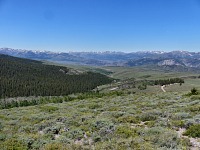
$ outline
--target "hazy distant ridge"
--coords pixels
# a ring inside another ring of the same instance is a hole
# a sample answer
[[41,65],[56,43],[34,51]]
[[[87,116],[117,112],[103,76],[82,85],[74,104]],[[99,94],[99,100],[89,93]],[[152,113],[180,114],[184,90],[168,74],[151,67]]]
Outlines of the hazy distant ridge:
[[62,63],[79,64],[85,65],[104,66],[136,66],[147,65],[170,66],[178,66],[191,67],[200,68],[200,52],[177,51],[166,52],[162,51],[142,51],[129,53],[119,52],[112,52],[108,51],[104,52],[67,52],[69,53],[63,52],[58,52],[27,50],[16,49],[6,48],[0,48],[0,53],[13,56],[22,58],[26,58],[40,60],[45,60]]

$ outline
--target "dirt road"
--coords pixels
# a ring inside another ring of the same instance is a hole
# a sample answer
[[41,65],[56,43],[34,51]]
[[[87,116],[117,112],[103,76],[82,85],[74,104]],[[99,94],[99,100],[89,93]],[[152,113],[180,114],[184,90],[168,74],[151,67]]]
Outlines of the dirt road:
[[164,92],[166,92],[164,88],[165,86],[164,84],[162,87],[161,85],[161,90]]

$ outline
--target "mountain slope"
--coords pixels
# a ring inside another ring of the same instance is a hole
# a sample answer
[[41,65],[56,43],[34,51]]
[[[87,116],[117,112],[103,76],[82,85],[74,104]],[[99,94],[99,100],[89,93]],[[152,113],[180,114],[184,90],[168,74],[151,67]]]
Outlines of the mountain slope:
[[38,61],[18,58],[0,54],[0,97],[6,97],[29,96],[46,96],[53,95],[51,96],[60,95],[66,95],[72,93],[83,92],[91,90],[95,88],[96,86],[109,83],[113,80],[106,76],[98,73],[94,73],[90,72],[84,73],[77,75],[68,75],[69,69],[65,67],[50,65],[45,65]]
[[148,57],[150,58],[144,58],[133,60],[135,59],[131,60],[130,60],[125,63],[128,66],[136,66],[149,65],[166,66],[178,66],[187,67],[196,68],[200,68],[200,59],[186,58],[178,58],[172,57],[168,58],[164,57],[158,58],[152,58]]

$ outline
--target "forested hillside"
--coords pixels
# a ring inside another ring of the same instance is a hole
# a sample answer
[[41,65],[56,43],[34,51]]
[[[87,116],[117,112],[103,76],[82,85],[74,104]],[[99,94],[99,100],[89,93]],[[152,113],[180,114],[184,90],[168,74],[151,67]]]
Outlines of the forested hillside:
[[42,62],[38,61],[31,60],[18,58],[5,55],[0,55],[0,98],[8,97],[29,96],[49,96],[53,95],[54,96],[65,95],[73,93],[82,92],[88,91],[94,89],[96,86],[112,82],[112,79],[108,78],[108,77],[98,73],[89,72],[76,75],[69,75],[66,73],[70,70],[65,67],[50,65],[44,65]]

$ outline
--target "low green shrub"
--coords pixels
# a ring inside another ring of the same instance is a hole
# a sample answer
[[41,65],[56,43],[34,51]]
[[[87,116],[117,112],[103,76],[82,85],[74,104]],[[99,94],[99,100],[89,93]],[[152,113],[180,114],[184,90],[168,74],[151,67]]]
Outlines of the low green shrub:
[[26,150],[27,148],[22,142],[17,140],[17,138],[10,138],[12,139],[8,139],[4,141],[4,142],[0,144],[0,149],[3,150]]
[[174,131],[167,131],[163,133],[161,133],[161,134],[158,138],[157,145],[158,143],[159,147],[165,147],[169,149],[178,149],[178,145],[180,144],[180,139],[178,137],[177,133]]
[[198,95],[199,94],[198,90],[194,87],[195,88],[192,88],[190,92],[187,94],[185,95],[187,96]]
[[96,109],[101,108],[101,105],[93,103],[89,105],[88,108],[91,109]]
[[192,97],[191,95],[191,100],[200,100],[200,95],[193,95]]
[[101,136],[97,135],[94,135],[93,138],[92,138],[95,143],[98,142],[102,141],[101,140]]
[[139,123],[139,121],[136,117],[132,116],[128,115],[130,116],[123,116],[118,118],[118,122],[123,123]]
[[192,112],[200,112],[200,105],[193,105],[195,106],[190,106],[188,109]]
[[118,118],[123,116],[125,113],[126,112],[116,111],[118,112],[113,112],[112,115],[114,118]]
[[58,107],[52,106],[41,106],[40,109],[45,112],[53,112],[59,109]]
[[68,148],[62,143],[48,143],[50,144],[46,144],[44,147],[44,150],[68,150]]
[[147,86],[146,84],[142,84],[138,86],[138,89],[140,90],[144,90],[148,87]]
[[0,132],[3,128],[3,126],[1,122],[0,123]]
[[109,106],[108,111],[118,111],[119,109],[120,108],[116,106],[114,107],[110,107]]
[[167,128],[157,127],[152,127],[154,128],[142,129],[139,131],[140,136],[144,137],[145,141],[151,142],[151,143],[158,145],[158,147],[160,147],[165,148],[163,147],[170,149],[177,149],[178,146],[180,141],[179,140],[176,132],[171,130],[165,129]]
[[1,133],[0,134],[0,141],[4,141],[6,139],[6,135]]
[[196,88],[192,88],[191,91],[191,95],[198,95],[198,90]]
[[71,130],[65,134],[65,137],[69,138],[67,139],[72,139],[79,140],[83,138],[84,136],[84,131],[83,131],[79,129],[74,129],[72,130]]
[[132,128],[128,126],[118,126],[115,132],[115,133],[121,137],[127,138],[132,137],[138,136],[137,129],[136,128]]
[[190,142],[190,139],[186,138],[182,138],[180,142],[181,145],[183,150],[189,150],[192,145]]
[[194,124],[196,125],[192,125],[188,128],[190,129],[187,129],[185,133],[184,134],[184,135],[196,138],[196,137],[199,138],[200,138],[200,124]]
[[104,127],[110,126],[108,125],[111,123],[106,120],[97,120],[99,121],[95,121],[95,122],[91,124],[92,130],[96,131]]
[[173,126],[182,128],[185,127],[185,121],[183,120],[175,120],[171,121],[171,123],[172,127]]
[[179,113],[175,113],[172,117],[172,119],[176,120],[180,120],[188,118],[192,117],[191,116],[189,113],[181,112],[177,112]]
[[145,126],[146,125],[149,127],[154,127],[155,125],[155,121],[149,121],[145,122]]
[[153,121],[157,119],[157,116],[155,114],[149,113],[144,113],[140,115],[140,120],[143,121]]

